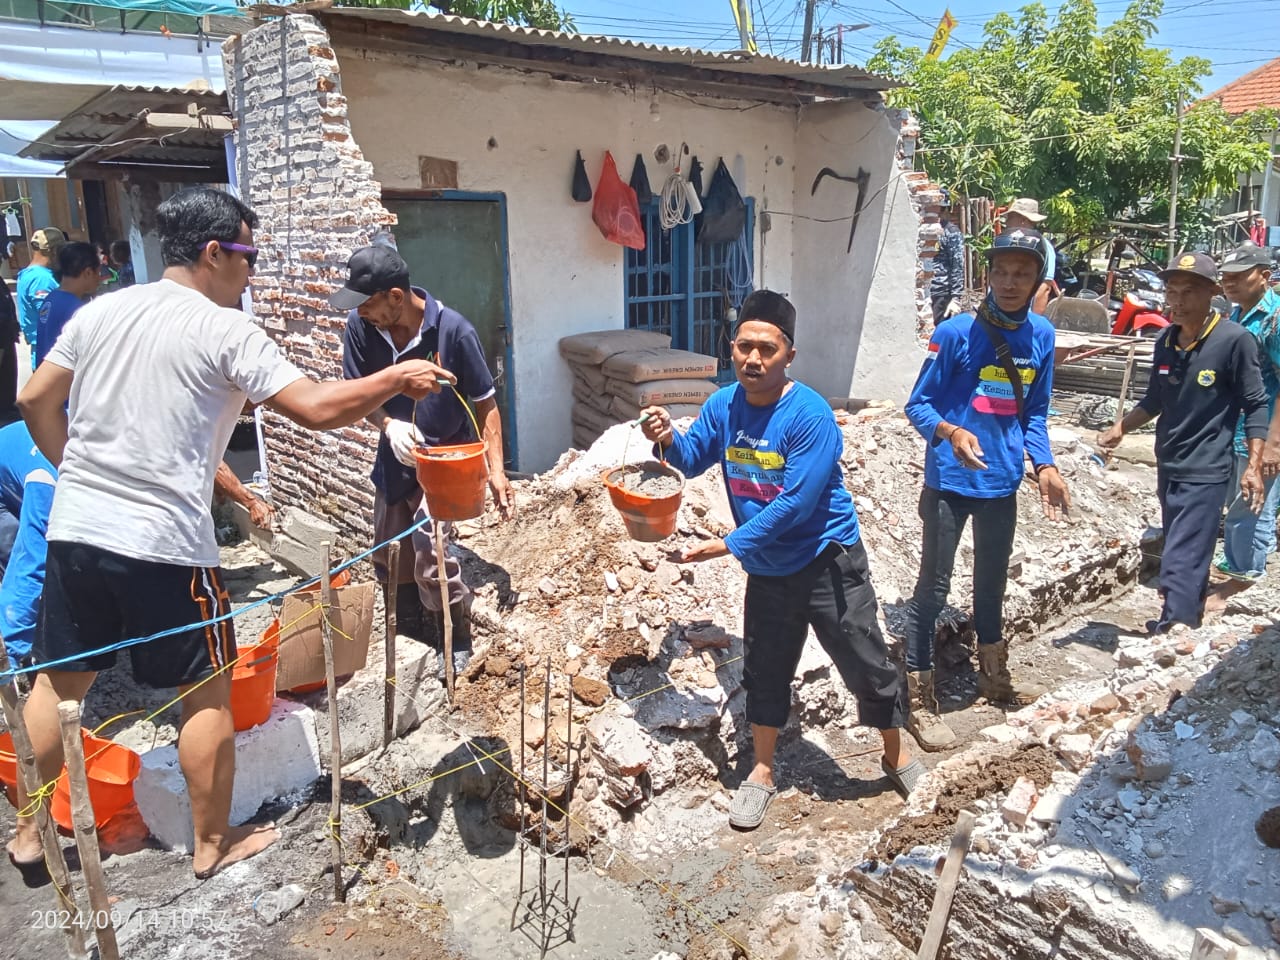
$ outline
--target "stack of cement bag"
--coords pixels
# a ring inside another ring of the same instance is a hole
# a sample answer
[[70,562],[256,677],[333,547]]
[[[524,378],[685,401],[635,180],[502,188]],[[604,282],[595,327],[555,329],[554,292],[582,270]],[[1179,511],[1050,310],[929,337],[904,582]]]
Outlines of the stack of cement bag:
[[644,406],[664,405],[675,418],[697,415],[704,401],[718,388],[711,379],[716,373],[716,358],[670,348],[667,335],[643,330],[612,330],[573,335],[560,340],[559,347],[573,374],[573,399],[572,418],[574,447],[586,449],[610,426],[638,418]]

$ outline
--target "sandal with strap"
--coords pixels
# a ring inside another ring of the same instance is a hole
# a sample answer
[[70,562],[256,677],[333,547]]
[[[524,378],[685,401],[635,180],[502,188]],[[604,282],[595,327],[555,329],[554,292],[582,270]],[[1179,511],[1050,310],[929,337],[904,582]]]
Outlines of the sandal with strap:
[[907,765],[896,769],[890,766],[886,759],[882,757],[881,766],[883,771],[903,797],[907,798],[927,771],[918,757],[913,757]]
[[729,809],[729,821],[731,826],[745,830],[751,830],[760,826],[770,803],[777,792],[777,788],[745,780],[735,793]]

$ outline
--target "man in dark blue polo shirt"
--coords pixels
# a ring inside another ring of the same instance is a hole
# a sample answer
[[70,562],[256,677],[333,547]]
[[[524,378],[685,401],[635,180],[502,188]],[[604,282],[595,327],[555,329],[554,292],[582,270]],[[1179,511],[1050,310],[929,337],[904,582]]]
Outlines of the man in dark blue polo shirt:
[[1255,513],[1262,508],[1265,496],[1260,462],[1268,429],[1268,398],[1262,382],[1255,338],[1240,325],[1225,322],[1210,304],[1220,290],[1216,263],[1204,253],[1185,253],[1160,275],[1165,280],[1167,310],[1171,323],[1155,343],[1148,389],[1139,404],[1113,427],[1099,434],[1099,446],[1113,449],[1127,433],[1158,417],[1155,449],[1164,537],[1159,586],[1163,601],[1160,619],[1149,624],[1153,632],[1167,632],[1176,624],[1197,628],[1203,617],[1209,573],[1222,510],[1233,468],[1233,435],[1242,413],[1248,454],[1240,485],[1242,496]]
[[[413,452],[417,445],[446,445],[478,439],[462,398],[471,404],[488,448],[489,485],[495,502],[506,517],[514,500],[505,474],[501,424],[494,383],[475,329],[462,315],[438,302],[423,288],[411,286],[408,265],[393,246],[382,242],[356,251],[350,259],[348,282],[329,299],[334,308],[350,311],[344,338],[344,377],[358,379],[408,359],[431,359],[457,376],[456,390],[447,390],[415,404],[406,394],[393,397],[366,419],[381,432],[372,477],[375,489],[374,541],[379,544],[426,517],[424,498],[417,482]],[[377,579],[397,585],[397,621],[400,631],[440,648],[443,640],[443,620],[432,529],[424,526],[402,547],[398,571],[388,571],[383,553],[374,556]],[[465,666],[470,650],[469,592],[461,578],[460,564],[445,551],[451,615],[454,631],[455,671]]]

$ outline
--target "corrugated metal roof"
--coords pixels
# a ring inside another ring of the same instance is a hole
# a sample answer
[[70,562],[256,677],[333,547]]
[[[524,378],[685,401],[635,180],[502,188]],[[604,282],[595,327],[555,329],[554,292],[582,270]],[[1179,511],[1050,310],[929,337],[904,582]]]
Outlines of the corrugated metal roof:
[[[336,40],[344,39],[344,25],[349,28],[358,20],[370,24],[394,24],[442,34],[516,44],[544,53],[551,50],[607,56],[656,67],[688,68],[725,74],[725,80],[759,78],[781,80],[853,94],[857,92],[880,91],[900,86],[899,82],[851,65],[813,65],[766,54],[699,50],[686,47],[672,47],[607,36],[577,34],[482,21],[433,12],[378,8],[337,7],[315,12]],[[545,69],[545,57],[539,57],[539,65]]]
[[[93,146],[105,142],[144,110],[156,113],[186,113],[188,104],[195,103],[205,114],[228,115],[226,95],[203,88],[169,88],[121,85],[102,91],[67,113],[57,125],[20,152],[21,156],[53,161],[68,162]],[[131,145],[127,155],[129,161],[195,164],[217,160],[223,156],[222,134],[197,128],[166,135],[161,143],[154,136]]]

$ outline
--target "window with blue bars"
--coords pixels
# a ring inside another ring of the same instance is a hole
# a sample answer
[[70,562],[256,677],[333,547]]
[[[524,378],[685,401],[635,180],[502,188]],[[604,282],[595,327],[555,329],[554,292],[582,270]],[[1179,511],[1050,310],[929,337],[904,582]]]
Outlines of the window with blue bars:
[[731,333],[725,314],[731,303],[738,304],[755,286],[752,241],[754,230],[754,201],[746,197],[747,215],[743,236],[736,242],[696,244],[694,223],[683,224],[667,232],[661,228],[657,198],[641,208],[647,242],[644,250],[626,249],[625,267],[626,327],[651,330],[670,335],[673,347],[715,357],[718,362],[717,382],[731,382],[734,378],[730,354]]

